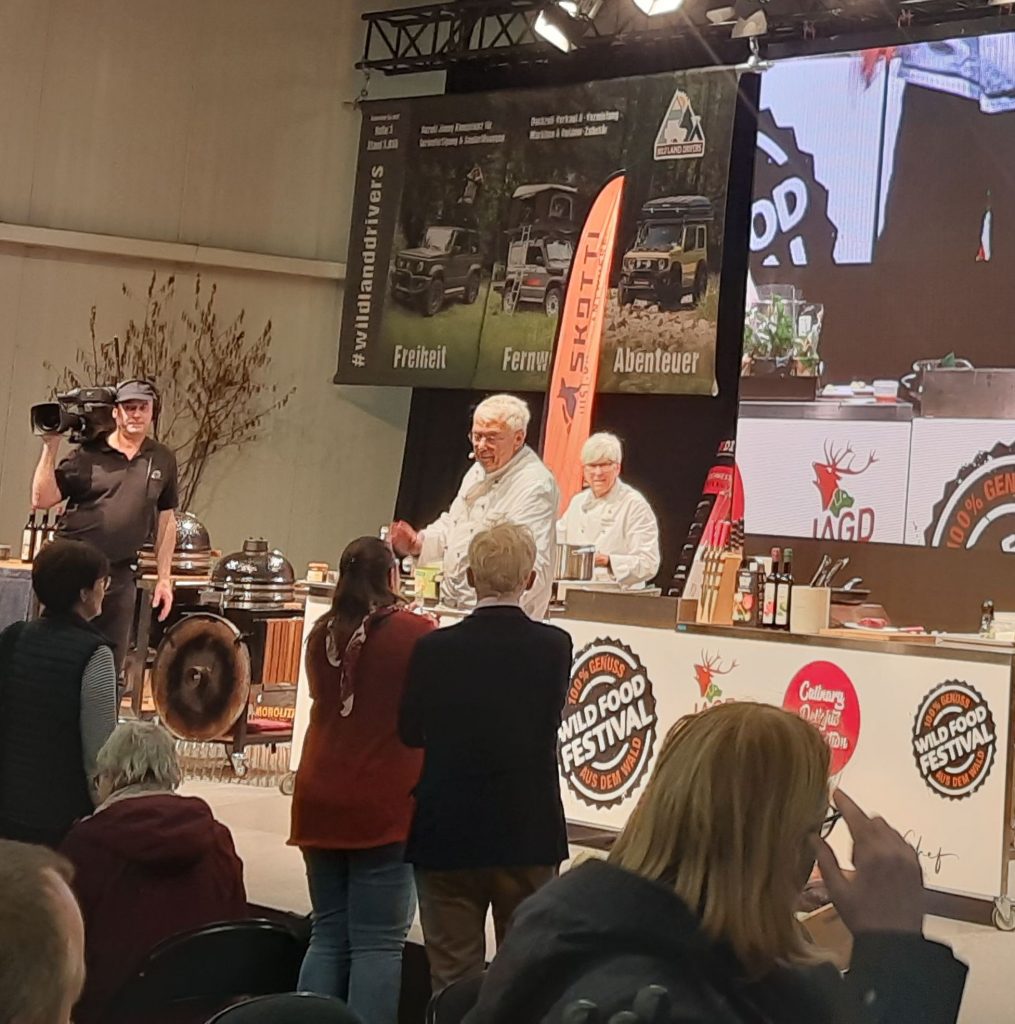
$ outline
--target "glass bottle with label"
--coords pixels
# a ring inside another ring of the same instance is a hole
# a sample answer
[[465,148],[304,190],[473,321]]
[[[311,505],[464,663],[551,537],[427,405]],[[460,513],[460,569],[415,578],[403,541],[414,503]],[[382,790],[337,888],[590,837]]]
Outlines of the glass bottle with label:
[[37,528],[36,515],[35,509],[32,509],[23,531],[20,560],[24,563],[30,563],[34,558],[35,537]]
[[792,590],[794,583],[792,572],[792,561],[793,553],[791,548],[786,548],[784,555],[782,571],[777,579],[777,586],[775,616],[775,628],[779,629],[788,630],[792,599]]
[[775,624],[776,601],[780,554],[780,549],[776,546],[771,553],[772,563],[764,582],[761,619],[761,625],[766,628],[773,628]]

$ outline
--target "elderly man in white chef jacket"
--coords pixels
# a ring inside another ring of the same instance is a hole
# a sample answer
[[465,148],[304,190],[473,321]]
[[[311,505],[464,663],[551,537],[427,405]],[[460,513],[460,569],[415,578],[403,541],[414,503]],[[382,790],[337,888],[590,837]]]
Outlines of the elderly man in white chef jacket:
[[502,522],[523,525],[531,530],[536,544],[535,583],[522,597],[521,606],[532,618],[543,618],[549,605],[555,550],[555,519],[559,502],[559,490],[552,474],[525,441],[531,413],[526,403],[514,396],[500,393],[484,400],[475,409],[470,437],[475,464],[469,469],[449,510],[418,533],[406,522],[393,522],[388,539],[398,555],[412,554],[423,564],[442,561],[441,602],[455,608],[470,608],[476,604],[475,592],[466,579],[467,553],[471,539],[477,532]]
[[656,517],[643,495],[619,479],[622,465],[622,444],[615,435],[603,432],[589,436],[581,451],[584,479],[588,486],[572,499],[558,525],[558,540],[570,545],[595,547],[595,579],[604,581],[613,580],[623,589],[639,588],[656,575],[660,564],[659,533]]

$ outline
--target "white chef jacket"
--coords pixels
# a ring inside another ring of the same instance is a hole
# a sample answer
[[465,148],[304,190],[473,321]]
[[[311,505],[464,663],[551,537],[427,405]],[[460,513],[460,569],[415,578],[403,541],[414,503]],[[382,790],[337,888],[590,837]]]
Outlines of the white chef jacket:
[[456,608],[472,608],[476,602],[476,595],[466,579],[468,547],[474,535],[484,529],[504,523],[528,526],[536,543],[535,581],[533,587],[523,594],[520,605],[532,618],[542,619],[549,605],[555,552],[554,522],[559,502],[559,491],[554,477],[533,450],[526,444],[506,465],[488,474],[478,462],[469,469],[450,508],[422,532],[422,546],[418,561],[423,564],[442,561],[441,602]]
[[596,552],[610,556],[610,568],[596,567],[594,578],[602,580],[614,579],[622,588],[629,589],[644,583],[657,574],[660,563],[659,532],[656,518],[650,505],[641,493],[618,479],[609,492],[597,499],[590,489],[583,490],[574,496],[561,519],[563,542],[571,545],[595,547]]

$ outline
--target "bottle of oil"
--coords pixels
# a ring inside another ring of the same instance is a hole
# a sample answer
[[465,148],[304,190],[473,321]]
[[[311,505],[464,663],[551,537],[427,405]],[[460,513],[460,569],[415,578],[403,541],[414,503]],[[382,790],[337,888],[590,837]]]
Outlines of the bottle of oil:
[[792,599],[792,591],[794,583],[792,572],[792,563],[793,553],[791,548],[785,548],[782,571],[777,580],[776,604],[775,613],[775,628],[788,631]]
[[761,625],[765,628],[775,628],[775,620],[779,566],[781,551],[776,546],[771,553],[772,565],[764,581],[761,617]]

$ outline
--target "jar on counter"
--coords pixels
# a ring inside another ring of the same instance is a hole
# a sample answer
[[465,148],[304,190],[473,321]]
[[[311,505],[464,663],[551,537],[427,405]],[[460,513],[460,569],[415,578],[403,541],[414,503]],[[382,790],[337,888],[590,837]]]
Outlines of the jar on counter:
[[328,563],[314,562],[309,562],[306,579],[308,583],[323,583],[327,581],[329,571],[329,567]]

